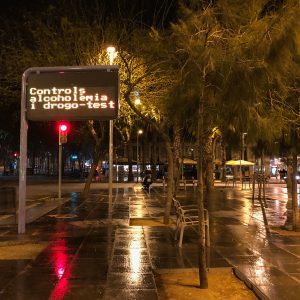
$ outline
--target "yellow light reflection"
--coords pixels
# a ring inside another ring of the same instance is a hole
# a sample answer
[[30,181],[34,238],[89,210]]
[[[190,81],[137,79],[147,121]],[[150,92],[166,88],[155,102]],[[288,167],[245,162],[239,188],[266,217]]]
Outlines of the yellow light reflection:
[[254,268],[255,276],[259,278],[263,278],[265,274],[265,266],[264,261],[260,256],[254,263]]
[[252,209],[253,209],[251,200],[249,199],[245,199],[244,204],[244,206],[242,208],[242,212],[241,221],[245,223],[245,224],[249,224],[252,216]]
[[235,197],[235,196],[232,190],[228,190],[227,195],[227,199],[234,199]]
[[[130,205],[130,215],[136,217],[140,218],[143,217],[145,208],[143,203],[144,201],[144,197],[137,197],[135,198],[140,200],[140,203],[135,205]],[[140,229],[139,226],[138,228]]]
[[134,234],[131,241],[130,242],[130,260],[131,276],[131,280],[135,282],[136,284],[141,279],[140,275],[141,265],[141,257],[142,245],[141,241],[143,240],[143,231],[140,227],[136,227],[136,231],[134,231]]

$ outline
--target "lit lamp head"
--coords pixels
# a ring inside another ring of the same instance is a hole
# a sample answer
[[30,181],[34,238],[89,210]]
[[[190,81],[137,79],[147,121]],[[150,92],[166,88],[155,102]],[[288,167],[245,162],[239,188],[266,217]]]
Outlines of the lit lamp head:
[[139,135],[143,133],[143,130],[141,129],[139,129],[138,132]]
[[116,58],[117,54],[115,47],[111,46],[109,46],[108,48],[107,46],[107,50],[106,48],[110,61],[110,65],[114,64],[113,63],[113,60]]
[[110,46],[108,47],[107,48],[107,52],[110,54],[115,53],[115,47],[111,46]]
[[69,123],[62,122],[64,123],[59,123],[59,144],[66,143],[67,141],[67,135],[70,128]]
[[134,102],[136,106],[137,105],[140,105],[141,103],[141,102],[140,98],[136,98]]

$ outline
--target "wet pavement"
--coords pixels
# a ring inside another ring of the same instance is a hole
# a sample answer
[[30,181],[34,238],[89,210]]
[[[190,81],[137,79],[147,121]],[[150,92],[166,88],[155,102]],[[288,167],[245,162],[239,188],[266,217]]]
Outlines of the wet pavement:
[[[26,226],[26,235],[17,235],[15,226],[4,225],[0,226],[0,248],[9,245],[22,245],[28,243],[46,243],[47,247],[34,259],[30,259],[17,256],[13,259],[0,259],[0,299],[158,299],[157,290],[154,275],[159,270],[166,269],[197,268],[197,231],[190,226],[185,229],[182,249],[178,248],[174,240],[174,226],[130,226],[130,220],[137,218],[162,218],[165,195],[162,186],[154,186],[150,195],[141,190],[140,185],[120,185],[115,189],[112,209],[108,202],[107,190],[94,190],[89,199],[81,199],[78,193],[65,194],[69,200]],[[251,190],[229,187],[217,186],[213,192],[206,196],[206,206],[210,215],[210,229],[211,241],[209,267],[233,267],[236,274],[262,299],[299,299],[300,289],[300,236],[282,236],[273,231],[267,234],[258,200],[252,205]],[[286,203],[287,199],[286,188],[282,186],[270,185],[267,189],[267,215],[270,226],[278,227],[284,224],[286,219]],[[196,192],[191,185],[185,190],[180,190],[178,197],[182,205],[196,202]]]

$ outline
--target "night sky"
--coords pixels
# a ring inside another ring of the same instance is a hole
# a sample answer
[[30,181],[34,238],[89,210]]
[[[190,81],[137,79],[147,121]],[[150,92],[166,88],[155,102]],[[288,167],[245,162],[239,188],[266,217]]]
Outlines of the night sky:
[[87,12],[93,14],[95,6],[99,6],[104,15],[109,18],[117,18],[121,21],[133,18],[137,21],[149,26],[154,25],[166,27],[171,21],[175,20],[177,14],[178,2],[177,0],[151,0],[153,1],[145,0],[88,0],[40,0],[41,1],[34,0],[30,1],[14,0],[0,0],[0,14],[2,21],[5,20],[16,22],[22,19],[24,15],[29,13],[33,15],[37,14],[51,6],[57,6],[67,10],[68,7],[73,6],[79,6],[85,13]]

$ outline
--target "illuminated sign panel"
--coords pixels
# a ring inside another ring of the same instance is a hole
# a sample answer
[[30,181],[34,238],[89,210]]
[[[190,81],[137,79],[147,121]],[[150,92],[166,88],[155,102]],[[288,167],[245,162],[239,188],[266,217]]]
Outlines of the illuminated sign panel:
[[108,120],[117,118],[118,114],[119,79],[117,66],[103,66],[101,67],[90,67],[34,68],[27,70],[26,87],[26,119],[34,121],[69,120]]

